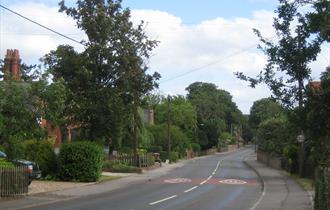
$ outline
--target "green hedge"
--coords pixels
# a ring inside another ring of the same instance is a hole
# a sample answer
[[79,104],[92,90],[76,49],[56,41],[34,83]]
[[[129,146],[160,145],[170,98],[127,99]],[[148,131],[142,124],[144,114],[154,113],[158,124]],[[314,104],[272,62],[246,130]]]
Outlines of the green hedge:
[[102,147],[94,143],[85,141],[80,142],[68,143],[62,145],[59,155],[58,159],[59,163],[59,179],[66,181],[73,180],[71,181],[93,182],[98,180],[101,175],[102,167],[104,156]]

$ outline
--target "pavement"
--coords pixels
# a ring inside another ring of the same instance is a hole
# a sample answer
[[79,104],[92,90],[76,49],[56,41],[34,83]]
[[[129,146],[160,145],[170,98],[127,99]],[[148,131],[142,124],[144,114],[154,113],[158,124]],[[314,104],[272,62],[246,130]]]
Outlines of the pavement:
[[[122,178],[107,182],[103,182],[84,186],[50,192],[24,196],[17,199],[0,199],[0,209],[28,209],[36,206],[54,203],[59,201],[68,200],[75,198],[104,193],[136,184],[136,183],[147,182],[166,174],[175,169],[183,166],[191,160],[184,160],[174,164],[162,164],[162,167],[151,170],[145,171],[141,174],[131,174]],[[267,210],[280,209],[297,209],[302,210],[313,209],[308,193],[294,180],[280,171],[272,169],[257,161],[255,155],[250,155],[245,159],[245,163],[257,173],[261,180],[263,187],[259,197],[251,209],[252,210],[267,209]]]
[[251,167],[259,176],[262,181],[263,185],[262,193],[260,197],[251,210],[265,210],[263,209],[272,210],[276,210],[280,209],[285,210],[308,210],[313,209],[313,199],[310,193],[304,190],[302,186],[299,184],[292,178],[284,173],[284,171],[273,169],[257,161],[256,155],[252,155],[247,157],[245,161],[247,165]]

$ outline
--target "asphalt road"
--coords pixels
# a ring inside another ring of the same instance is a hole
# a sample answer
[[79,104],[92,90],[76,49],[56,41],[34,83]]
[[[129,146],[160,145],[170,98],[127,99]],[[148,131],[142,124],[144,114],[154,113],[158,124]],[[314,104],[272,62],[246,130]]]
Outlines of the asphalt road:
[[246,209],[250,209],[258,199],[261,193],[261,183],[256,173],[243,163],[245,157],[253,152],[252,149],[243,149],[226,155],[217,154],[219,155],[208,156],[188,161],[186,165],[180,168],[175,169],[168,174],[158,178],[146,181],[142,183],[132,185],[128,187],[97,195],[87,196],[65,201],[60,201],[49,205],[45,205],[28,209],[45,209],[50,210],[55,209],[68,210],[66,209],[92,210],[141,210],[154,209],[161,210],[165,209],[178,210],[202,210],[235,209],[239,210]]

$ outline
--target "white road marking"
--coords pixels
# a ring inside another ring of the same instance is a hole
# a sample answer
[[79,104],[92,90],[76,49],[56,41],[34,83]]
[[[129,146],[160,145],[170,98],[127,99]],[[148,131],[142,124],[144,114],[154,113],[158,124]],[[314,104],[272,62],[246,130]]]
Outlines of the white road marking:
[[247,182],[242,180],[234,179],[227,179],[219,181],[220,183],[227,184],[238,185],[247,184]]
[[204,181],[199,184],[201,185],[205,184],[205,183],[209,180],[204,180]]
[[195,186],[189,189],[184,191],[184,193],[190,192],[191,191],[199,187],[197,186]]
[[174,198],[178,196],[176,195],[175,195],[168,197],[154,202],[150,203],[149,204],[149,205],[153,205],[166,201]]

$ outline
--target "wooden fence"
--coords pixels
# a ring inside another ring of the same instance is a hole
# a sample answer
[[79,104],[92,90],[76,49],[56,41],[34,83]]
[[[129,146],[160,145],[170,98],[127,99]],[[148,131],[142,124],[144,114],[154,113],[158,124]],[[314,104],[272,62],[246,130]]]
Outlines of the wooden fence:
[[12,168],[0,168],[0,196],[2,197],[6,197],[24,194],[28,192],[29,179],[28,175],[29,177],[28,171],[26,166],[16,166]]

